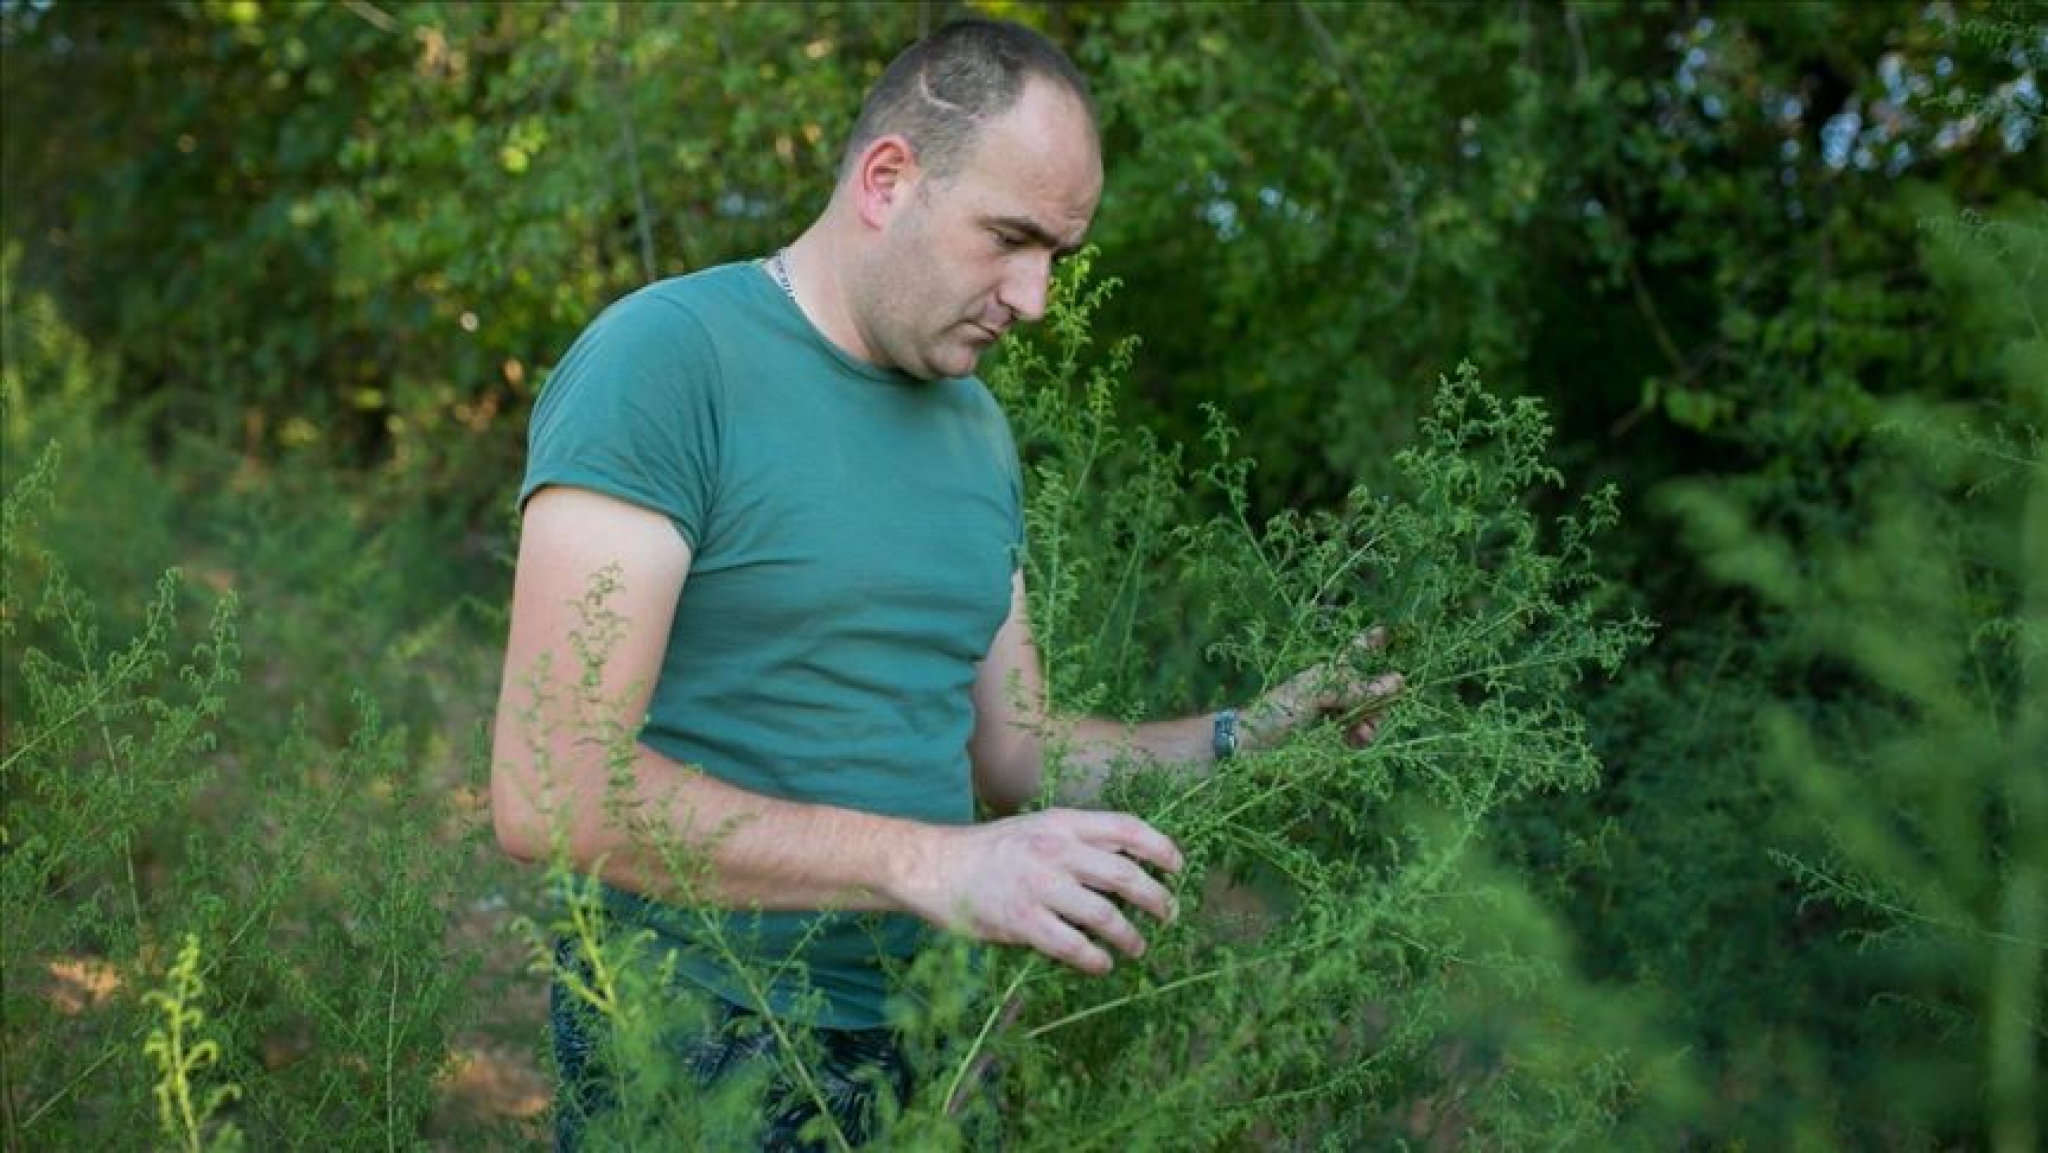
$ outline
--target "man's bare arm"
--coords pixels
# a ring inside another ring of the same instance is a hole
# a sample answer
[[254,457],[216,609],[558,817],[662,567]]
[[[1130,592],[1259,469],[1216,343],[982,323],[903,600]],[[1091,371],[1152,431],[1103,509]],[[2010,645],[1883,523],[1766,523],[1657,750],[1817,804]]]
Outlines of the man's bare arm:
[[[498,842],[515,857],[537,861],[560,849],[574,868],[598,871],[609,883],[662,900],[693,899],[731,908],[895,910],[997,942],[1025,945],[1093,973],[1108,969],[1110,957],[1097,940],[1136,956],[1143,940],[1109,898],[1118,896],[1162,919],[1172,915],[1167,891],[1140,866],[1177,870],[1181,858],[1171,842],[1135,818],[1113,814],[1054,811],[972,827],[930,825],[829,806],[765,798],[663,757],[633,740],[661,668],[675,606],[685,587],[691,558],[687,544],[662,515],[593,492],[552,486],[532,496],[526,507],[493,753],[492,808]],[[705,869],[685,893],[658,848],[664,839],[698,856]],[[590,620],[590,590],[600,573],[610,587],[599,609],[610,625]],[[589,650],[601,635],[607,649],[600,664]]]
[[[1097,804],[1111,768],[1121,758],[1131,756],[1203,774],[1214,767],[1215,717],[1204,715],[1132,725],[1096,718],[1056,717],[1049,710],[1040,659],[1031,634],[1024,580],[1020,571],[1013,576],[1012,607],[978,673],[974,690],[976,725],[970,746],[978,796],[1000,811],[1012,812],[1036,800],[1043,786],[1044,762],[1053,741],[1064,745],[1063,769],[1053,799],[1062,805]],[[1398,672],[1363,681],[1331,675],[1320,665],[1300,673],[1247,707],[1240,720],[1239,751],[1271,747],[1298,727],[1331,717],[1346,718],[1353,744],[1368,742],[1376,730],[1379,709],[1404,686]],[[1368,649],[1383,643],[1384,634],[1377,628],[1355,642]]]

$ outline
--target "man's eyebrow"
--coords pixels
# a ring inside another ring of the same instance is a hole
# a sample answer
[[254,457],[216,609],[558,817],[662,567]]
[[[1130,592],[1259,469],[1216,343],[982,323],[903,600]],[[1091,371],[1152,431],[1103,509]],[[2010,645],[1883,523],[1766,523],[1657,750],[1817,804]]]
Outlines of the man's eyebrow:
[[1053,250],[1056,256],[1064,257],[1078,250],[1078,245],[1065,244],[1056,236],[1029,218],[1004,216],[991,218],[987,221],[988,225],[1013,231],[1024,235],[1036,244]]

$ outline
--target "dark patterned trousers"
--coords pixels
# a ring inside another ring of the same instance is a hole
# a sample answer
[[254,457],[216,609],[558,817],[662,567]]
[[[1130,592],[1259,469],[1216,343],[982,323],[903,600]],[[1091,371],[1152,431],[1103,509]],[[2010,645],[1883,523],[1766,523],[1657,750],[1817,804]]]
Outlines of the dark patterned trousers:
[[[758,1140],[745,1146],[766,1153],[811,1153],[829,1148],[824,1139],[802,1140],[797,1134],[819,1114],[819,1097],[847,1140],[856,1147],[875,1135],[879,1092],[885,1088],[901,1100],[910,1092],[911,1072],[895,1034],[888,1030],[810,1030],[806,1037],[817,1045],[817,1058],[807,1065],[817,1090],[816,1097],[785,1076],[778,1040],[753,1011],[721,1002],[703,1030],[676,1038],[666,1046],[681,1069],[706,1090],[741,1077],[764,1077],[768,1086],[763,1102],[772,1111]],[[558,1084],[555,1118],[556,1153],[596,1153],[584,1136],[587,1123],[615,1108],[608,1078],[599,1066],[592,1013],[557,981],[550,990],[550,1016]],[[557,946],[557,963],[576,964],[570,941]]]

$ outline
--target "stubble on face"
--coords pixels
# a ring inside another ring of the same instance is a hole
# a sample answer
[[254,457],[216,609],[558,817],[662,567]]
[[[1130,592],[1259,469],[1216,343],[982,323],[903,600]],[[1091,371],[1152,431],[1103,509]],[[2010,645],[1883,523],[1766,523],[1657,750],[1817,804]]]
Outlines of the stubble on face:
[[988,123],[962,169],[944,178],[920,178],[864,276],[867,298],[875,304],[869,342],[889,365],[926,380],[972,375],[982,353],[1021,319],[1020,309],[1040,309],[1054,251],[1034,238],[1016,251],[1000,247],[994,220],[1025,220],[1063,249],[1078,243],[1092,218],[1102,184],[1098,145],[1084,109],[1070,93],[1034,80],[1012,109]]

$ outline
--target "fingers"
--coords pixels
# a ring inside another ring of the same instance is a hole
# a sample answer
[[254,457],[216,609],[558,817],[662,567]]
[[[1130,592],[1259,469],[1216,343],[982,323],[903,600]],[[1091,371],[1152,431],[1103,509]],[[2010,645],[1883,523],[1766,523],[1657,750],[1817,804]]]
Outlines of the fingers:
[[1376,710],[1399,693],[1405,685],[1405,678],[1399,673],[1388,673],[1369,679],[1348,678],[1342,683],[1332,687],[1317,697],[1316,703],[1319,715],[1342,718],[1363,711]]
[[1346,741],[1352,748],[1364,748],[1378,735],[1379,725],[1379,717],[1369,717],[1352,726],[1346,733]]
[[1142,956],[1145,950],[1145,943],[1140,933],[1110,900],[1089,888],[1075,886],[1051,902],[1059,918],[1074,928],[1085,931],[1092,939],[1110,944],[1126,955],[1134,958]]
[[1370,707],[1398,693],[1403,683],[1399,673],[1384,675],[1365,682],[1343,672],[1386,647],[1390,635],[1384,626],[1375,625],[1354,637],[1339,656],[1304,669],[1265,695],[1259,705],[1276,714],[1283,730],[1317,719]]
[[1146,942],[1118,902],[1143,910],[1162,922],[1172,920],[1175,906],[1170,892],[1144,868],[1146,864],[1168,871],[1181,869],[1184,858],[1172,841],[1143,821],[1128,814],[1069,810],[1051,810],[1014,820],[1019,831],[1028,826],[1032,831],[1021,842],[1030,858],[1022,871],[1007,878],[1025,898],[1008,918],[1008,931],[990,924],[991,935],[1016,941],[1086,973],[1101,974],[1112,968],[1111,949],[1133,958],[1144,955]]
[[1036,951],[1090,975],[1106,975],[1114,966],[1109,954],[1060,917],[1042,908],[1027,923],[1020,943]]
[[1095,892],[1112,894],[1163,922],[1171,922],[1176,914],[1173,898],[1167,889],[1137,865],[1120,854],[1109,853],[1076,864],[1075,875],[1082,884]]
[[[1317,702],[1327,714],[1346,715],[1375,710],[1400,692],[1405,685],[1405,678],[1397,671],[1362,681],[1350,676],[1334,690],[1321,695]],[[1349,653],[1354,660],[1359,660],[1386,647],[1389,633],[1384,626],[1375,625],[1352,640]]]
[[1398,694],[1405,686],[1405,678],[1401,673],[1391,672],[1374,678],[1363,686],[1359,699],[1360,707],[1370,708],[1383,704]]
[[1171,873],[1178,873],[1184,865],[1184,858],[1177,846],[1167,837],[1139,818],[1119,813],[1067,810],[1053,810],[1078,822],[1080,838],[1094,846],[1125,854],[1132,858]]

